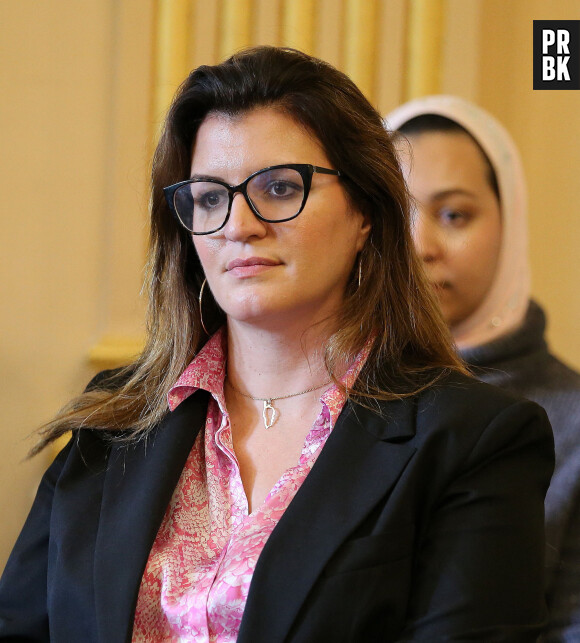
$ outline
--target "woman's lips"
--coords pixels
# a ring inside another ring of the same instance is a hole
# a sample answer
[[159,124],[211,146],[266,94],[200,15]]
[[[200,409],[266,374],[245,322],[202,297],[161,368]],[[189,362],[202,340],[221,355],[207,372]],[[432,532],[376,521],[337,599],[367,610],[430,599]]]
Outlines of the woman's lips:
[[230,261],[226,267],[226,271],[237,277],[249,277],[257,275],[269,269],[274,266],[280,265],[280,262],[272,259],[261,257],[252,257],[248,258],[241,258]]
[[438,282],[431,282],[431,286],[435,291],[436,292],[440,292],[449,290],[451,288],[451,284],[447,281],[442,281]]

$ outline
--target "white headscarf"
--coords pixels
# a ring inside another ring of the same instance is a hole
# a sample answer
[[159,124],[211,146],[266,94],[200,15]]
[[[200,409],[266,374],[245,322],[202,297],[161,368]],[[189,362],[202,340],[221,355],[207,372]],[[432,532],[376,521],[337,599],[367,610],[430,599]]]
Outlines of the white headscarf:
[[387,129],[395,130],[414,117],[426,114],[440,115],[458,123],[477,141],[487,156],[495,172],[499,188],[502,223],[502,237],[498,262],[492,284],[482,302],[472,314],[453,328],[453,335],[459,349],[475,347],[493,340],[517,328],[522,324],[528,305],[530,294],[530,276],[527,247],[527,211],[525,179],[519,153],[511,137],[503,126],[488,113],[471,103],[458,97],[443,95],[436,95],[413,100],[397,108],[385,117]]

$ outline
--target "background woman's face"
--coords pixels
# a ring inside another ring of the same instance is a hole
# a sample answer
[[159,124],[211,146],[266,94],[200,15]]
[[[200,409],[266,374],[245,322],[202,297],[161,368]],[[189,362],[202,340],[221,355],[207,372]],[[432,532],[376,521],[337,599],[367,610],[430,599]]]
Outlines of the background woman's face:
[[501,244],[501,218],[499,202],[488,180],[486,163],[480,150],[466,134],[458,132],[428,132],[410,136],[411,154],[402,153],[403,167],[411,193],[416,201],[416,211],[413,223],[413,235],[415,246],[423,262],[429,281],[434,288],[445,319],[452,328],[472,314],[482,302],[493,282]]
[[[230,218],[223,229],[205,236],[194,236],[193,240],[213,295],[230,320],[268,327],[280,328],[302,318],[311,322],[329,317],[340,306],[357,253],[361,250],[370,230],[363,216],[352,209],[338,176],[315,173],[312,178],[312,184],[306,205],[298,217],[287,222],[266,223],[255,216],[240,192],[234,196]],[[234,117],[218,113],[208,115],[198,130],[192,158],[191,175],[222,180],[231,185],[238,185],[254,172],[278,164],[301,163],[333,168],[324,150],[318,141],[290,117],[273,108],[260,108]]]

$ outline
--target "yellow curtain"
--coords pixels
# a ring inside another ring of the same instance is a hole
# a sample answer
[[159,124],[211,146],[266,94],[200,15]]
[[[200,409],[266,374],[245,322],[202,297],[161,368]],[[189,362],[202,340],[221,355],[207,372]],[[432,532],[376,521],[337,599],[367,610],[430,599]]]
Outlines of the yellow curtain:
[[[177,87],[191,69],[201,64],[214,64],[244,47],[262,44],[284,45],[297,48],[327,60],[347,73],[372,101],[386,97],[402,100],[439,90],[439,72],[444,14],[443,0],[156,0],[156,34],[153,66],[155,79],[153,101],[155,118],[161,120]],[[385,83],[400,89],[384,90]],[[393,108],[392,104],[378,107],[382,110]]]
[[424,95],[433,94],[440,92],[440,83],[444,13],[443,0],[411,0],[409,7],[408,20],[408,38],[405,92],[405,101],[414,98]]

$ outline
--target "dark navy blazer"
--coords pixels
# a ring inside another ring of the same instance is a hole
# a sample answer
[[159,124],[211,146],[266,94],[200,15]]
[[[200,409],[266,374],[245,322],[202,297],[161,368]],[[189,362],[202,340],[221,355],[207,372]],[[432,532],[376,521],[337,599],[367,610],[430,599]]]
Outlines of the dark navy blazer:
[[[543,503],[553,466],[553,441],[543,409],[466,377],[453,375],[442,384],[409,399],[381,404],[381,415],[348,402],[313,468],[266,543],[255,570],[239,634],[238,643],[418,641],[533,641],[546,619],[543,591]],[[122,643],[130,641],[139,586],[150,549],[192,445],[205,421],[208,395],[200,390],[181,404],[144,440],[129,446],[109,441],[105,433],[87,429],[79,431],[45,474],[32,509],[0,581],[0,640]]]

